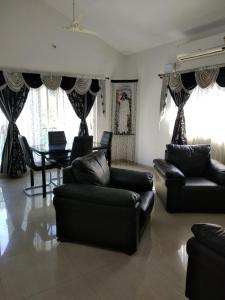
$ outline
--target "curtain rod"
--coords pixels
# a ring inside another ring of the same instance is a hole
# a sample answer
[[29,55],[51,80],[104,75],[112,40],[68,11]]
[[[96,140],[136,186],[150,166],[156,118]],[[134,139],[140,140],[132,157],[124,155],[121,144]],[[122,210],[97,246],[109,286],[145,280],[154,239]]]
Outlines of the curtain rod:
[[179,73],[181,74],[193,72],[207,69],[213,69],[223,67],[225,67],[225,63],[221,64],[207,66],[195,68],[190,69],[182,70],[179,71],[179,70],[168,73],[166,73],[158,74],[158,75],[161,79],[166,76],[172,74]]
[[76,77],[81,78],[86,78],[104,80],[108,80],[111,78],[103,75],[89,74],[76,73],[68,72],[65,73],[52,71],[40,71],[28,69],[15,68],[7,67],[0,67],[0,68],[2,71],[13,72],[27,73],[44,74],[58,76]]

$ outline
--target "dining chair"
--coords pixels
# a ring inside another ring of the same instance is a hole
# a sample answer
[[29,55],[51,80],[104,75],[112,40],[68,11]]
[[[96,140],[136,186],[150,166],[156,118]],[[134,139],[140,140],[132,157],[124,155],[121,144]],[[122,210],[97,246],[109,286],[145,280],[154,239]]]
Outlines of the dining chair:
[[[33,153],[27,141],[26,137],[19,135],[18,134],[19,142],[23,152],[26,165],[29,167],[30,171],[30,187],[27,187],[23,189],[25,194],[30,197],[33,196],[42,195],[42,192],[36,193],[33,192],[35,189],[42,188],[42,185],[34,185],[34,171],[41,171],[42,169],[42,164],[41,160],[34,160]],[[54,169],[57,167],[56,164],[46,161],[46,163],[45,168],[49,170],[50,169]],[[46,184],[46,186],[50,186],[51,182],[51,172],[50,174],[50,180],[48,184]],[[50,193],[52,191],[50,191],[46,193]],[[31,193],[28,192],[31,191]]]
[[[57,178],[52,178],[52,183],[55,184],[54,181],[57,180],[57,185],[60,185],[61,175],[61,168],[68,163],[69,159],[68,153],[65,153],[61,152],[63,153],[58,153],[50,154],[48,158],[49,161],[54,163],[57,164],[58,168],[57,169]],[[66,145],[67,142],[65,132],[63,131],[49,131],[48,133],[49,149],[55,145]]]
[[110,147],[111,147],[113,133],[108,131],[104,131],[101,138],[100,144],[102,145],[106,145]]
[[88,154],[92,152],[93,142],[93,136],[76,136],[74,139],[71,152],[70,161],[70,163],[71,165],[72,161],[78,157],[80,157]]
[[106,149],[102,151],[106,152],[105,153],[106,158],[108,162],[109,166],[111,166],[111,149],[113,133],[108,131],[104,131],[101,138],[100,143],[102,146],[106,146]]
[[67,142],[66,138],[65,133],[64,131],[49,131],[48,134],[49,145],[62,144],[66,144]]

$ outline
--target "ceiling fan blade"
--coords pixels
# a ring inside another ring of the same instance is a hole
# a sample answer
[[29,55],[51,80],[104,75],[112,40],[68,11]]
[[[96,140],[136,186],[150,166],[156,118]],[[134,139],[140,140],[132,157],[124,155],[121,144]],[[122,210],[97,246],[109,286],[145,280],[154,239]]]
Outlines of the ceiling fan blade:
[[97,33],[93,31],[88,30],[84,28],[80,30],[80,32],[89,34],[93,35],[97,35]]
[[67,26],[63,28],[65,29],[72,32],[77,32],[90,34],[95,35],[97,35],[97,33],[86,29],[80,24],[84,17],[84,15],[77,15],[79,16],[75,17],[75,0],[73,0],[73,19],[71,23]]

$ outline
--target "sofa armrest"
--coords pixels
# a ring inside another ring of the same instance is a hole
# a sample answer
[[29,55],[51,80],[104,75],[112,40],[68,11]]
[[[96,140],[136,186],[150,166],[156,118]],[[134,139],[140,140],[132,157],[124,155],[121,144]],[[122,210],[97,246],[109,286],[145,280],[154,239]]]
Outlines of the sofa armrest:
[[72,171],[72,166],[68,166],[70,167],[63,168],[63,182],[64,184],[69,183],[76,183],[76,179],[75,178]]
[[161,159],[155,159],[153,160],[155,169],[163,176],[170,179],[180,179],[184,180],[185,178],[184,174],[176,167],[173,165],[169,163],[165,160]]
[[153,182],[153,175],[149,172],[140,172],[131,170],[115,168],[111,168],[110,173],[110,186],[121,189],[123,189],[135,191],[147,191],[152,190]]
[[68,183],[57,187],[53,190],[54,194],[58,201],[62,200],[62,206],[65,199],[69,199],[72,201],[78,201],[84,203],[99,204],[99,205],[119,207],[132,207],[134,208],[139,205],[140,199],[140,195],[134,192],[130,191],[100,186],[81,184]]
[[214,224],[207,224],[201,223],[199,224],[194,224],[191,229],[197,241],[198,241],[208,248],[225,257],[225,229],[218,225]]
[[211,159],[210,162],[209,166],[207,170],[207,177],[213,181],[219,184],[220,185],[225,185],[225,165],[215,160]]

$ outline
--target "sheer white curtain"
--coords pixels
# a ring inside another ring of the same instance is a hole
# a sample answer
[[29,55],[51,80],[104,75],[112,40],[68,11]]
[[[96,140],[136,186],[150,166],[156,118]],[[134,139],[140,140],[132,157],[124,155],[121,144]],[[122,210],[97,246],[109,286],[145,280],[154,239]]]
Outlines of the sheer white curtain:
[[221,161],[221,162],[225,162],[225,89],[221,87],[214,83],[213,87],[202,89],[200,87],[196,87],[191,96],[185,107],[186,129],[188,141],[190,143],[207,143],[211,144],[211,151],[212,157]]
[[[27,137],[29,144],[33,145],[37,145],[48,141],[48,131],[59,130],[64,130],[68,143],[73,141],[74,136],[78,135],[80,121],[73,109],[65,92],[60,88],[55,91],[48,90],[44,85],[38,89],[30,89],[26,103],[22,112],[18,119],[17,124],[21,134]],[[95,133],[94,126],[94,115],[95,109],[93,108],[88,117],[87,122],[89,130],[89,134],[92,135]]]
[[[220,87],[216,83],[211,87],[203,89],[198,86],[195,88],[185,106],[184,109],[186,124],[186,132],[189,145],[190,144],[207,143],[211,144],[211,156],[216,159],[217,159],[225,164],[225,88]],[[168,101],[166,117],[169,120],[170,132],[172,135],[172,129],[174,125],[176,113],[176,107],[173,101]]]

